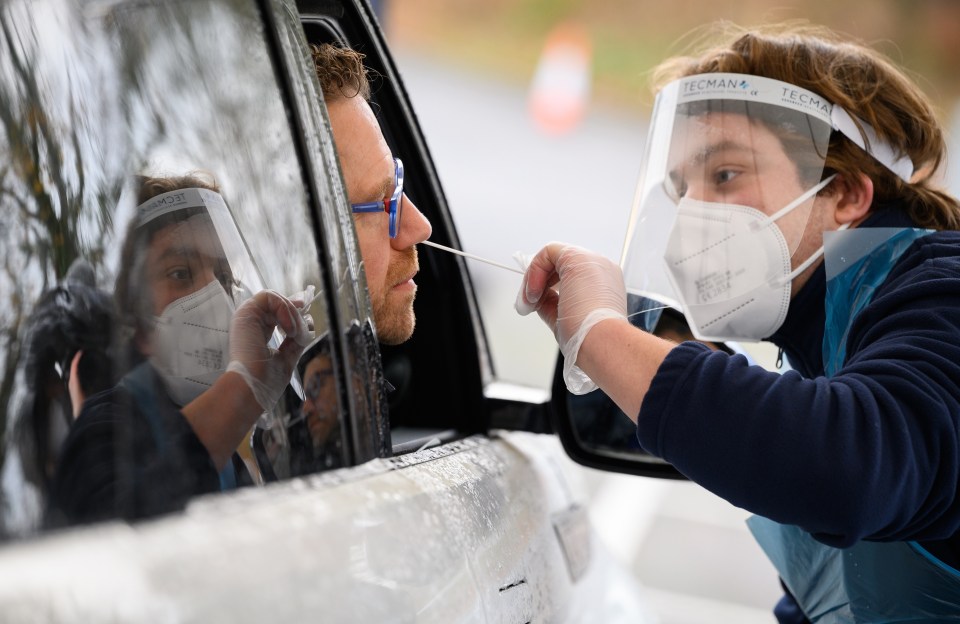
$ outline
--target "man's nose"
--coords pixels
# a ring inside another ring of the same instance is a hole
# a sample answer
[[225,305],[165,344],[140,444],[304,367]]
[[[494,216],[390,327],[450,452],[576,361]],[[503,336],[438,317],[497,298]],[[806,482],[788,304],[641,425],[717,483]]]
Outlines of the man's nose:
[[432,231],[432,227],[430,223],[404,192],[402,199],[403,203],[399,235],[391,241],[392,247],[399,250],[408,248],[430,238]]

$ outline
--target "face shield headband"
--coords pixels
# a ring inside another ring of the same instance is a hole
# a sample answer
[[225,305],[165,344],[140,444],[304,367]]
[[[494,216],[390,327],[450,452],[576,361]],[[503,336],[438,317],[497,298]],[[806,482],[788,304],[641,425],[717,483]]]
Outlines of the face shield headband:
[[142,228],[164,216],[182,212],[186,214],[204,214],[208,216],[212,224],[225,261],[229,266],[234,292],[229,292],[237,305],[242,300],[264,289],[262,278],[251,257],[240,232],[222,196],[214,191],[202,188],[185,188],[157,195],[136,207],[136,228]]
[[[737,213],[752,212],[750,232],[759,224],[776,222],[783,235],[776,245],[776,259],[764,259],[770,270],[750,272],[756,277],[739,277],[736,296],[765,283],[782,283],[784,275],[796,273],[781,266],[797,252],[813,208],[816,190],[821,189],[830,133],[837,130],[906,181],[912,176],[913,164],[879,139],[871,127],[817,94],[780,81],[750,75],[717,73],[691,76],[670,83],[658,94],[648,134],[644,159],[621,261],[629,293],[651,297],[690,311],[664,266],[667,243],[671,240],[682,207],[685,219],[740,219]],[[724,226],[683,227],[684,249],[697,250],[710,248]],[[712,260],[726,262],[726,253],[713,249]],[[817,259],[805,251],[801,270]],[[724,218],[708,207],[726,206]],[[711,281],[710,286],[722,291],[727,285]],[[738,254],[738,245],[729,244],[730,256]],[[699,217],[691,210],[699,205],[704,209]]]

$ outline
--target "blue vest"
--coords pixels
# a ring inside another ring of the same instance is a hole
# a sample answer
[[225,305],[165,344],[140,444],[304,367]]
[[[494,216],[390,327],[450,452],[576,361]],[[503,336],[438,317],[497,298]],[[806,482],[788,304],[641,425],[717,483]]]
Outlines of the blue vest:
[[[876,542],[862,541],[842,550],[822,544],[798,527],[785,525],[754,515],[748,521],[748,526],[807,617],[817,624],[857,622],[874,623],[911,623],[960,622],[960,572],[936,558],[916,542]],[[826,315],[823,349],[825,375],[835,375],[846,360],[846,344],[853,321],[870,301],[904,251],[918,238],[930,233],[927,229],[865,228],[825,233]]]
[[[150,427],[153,440],[161,457],[167,453],[168,441],[162,425],[160,416],[161,404],[171,410],[178,410],[177,406],[164,394],[159,397],[156,388],[157,383],[156,374],[149,363],[145,362],[136,367],[121,379],[120,383],[133,397],[138,407],[145,417]],[[236,489],[238,485],[234,455],[219,474],[220,487],[221,491]]]

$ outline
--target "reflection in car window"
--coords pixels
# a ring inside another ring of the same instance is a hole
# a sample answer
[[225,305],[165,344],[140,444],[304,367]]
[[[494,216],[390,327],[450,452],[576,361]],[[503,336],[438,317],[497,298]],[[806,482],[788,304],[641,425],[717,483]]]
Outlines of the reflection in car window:
[[300,360],[299,371],[303,382],[304,400],[300,401],[288,391],[288,407],[291,417],[285,426],[291,451],[290,468],[293,474],[305,474],[344,466],[343,433],[338,415],[339,409],[334,367],[329,336],[322,336]]
[[[124,5],[51,0],[5,3],[0,15],[0,239],[5,255],[0,284],[0,415],[3,419],[2,532],[5,536],[28,534],[45,522],[60,524],[110,517],[139,518],[178,509],[192,496],[331,466],[314,452],[308,460],[298,457],[289,440],[292,424],[303,421],[306,365],[290,364],[286,380],[270,379],[256,356],[245,361],[248,380],[249,393],[272,406],[234,447],[219,453],[203,441],[216,419],[190,416],[188,406],[222,377],[228,361],[237,360],[238,341],[208,341],[208,335],[172,332],[191,315],[227,333],[246,303],[255,300],[279,316],[288,304],[306,303],[323,283],[295,149],[258,14],[252,0],[227,0]],[[192,208],[148,219],[141,194],[145,179],[181,181],[167,192],[213,193]],[[329,332],[325,298],[319,295],[295,315],[305,329],[308,321],[318,344]],[[298,325],[288,325],[288,332],[265,332],[259,348],[278,347],[296,333],[296,353],[318,351]],[[339,408],[327,429],[339,431]]]

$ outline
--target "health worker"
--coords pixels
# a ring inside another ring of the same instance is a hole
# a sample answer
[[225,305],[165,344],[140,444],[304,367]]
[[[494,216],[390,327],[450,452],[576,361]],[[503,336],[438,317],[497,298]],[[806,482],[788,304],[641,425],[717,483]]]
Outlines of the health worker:
[[236,449],[256,423],[269,417],[293,378],[294,368],[311,337],[312,318],[297,307],[310,297],[300,294],[288,299],[267,287],[226,202],[215,185],[195,176],[136,178],[138,203],[123,246],[115,296],[120,325],[118,350],[126,351],[117,364],[126,367],[117,386],[87,398],[66,440],[52,489],[48,524],[55,526],[117,518],[140,519],[180,509],[194,496],[250,484],[253,480]]
[[[564,380],[574,394],[601,387],[636,424],[640,445],[717,495],[756,514],[748,524],[779,572],[787,593],[774,610],[780,622],[960,622],[960,232],[958,201],[935,188],[935,173],[944,159],[944,135],[927,98],[890,62],[874,51],[812,27],[786,27],[721,33],[721,43],[696,55],[670,59],[657,70],[658,93],[622,266],[582,249],[554,242],[541,249],[528,267],[516,304],[521,315],[536,311],[554,331],[564,356]],[[795,369],[780,375],[696,341],[673,343],[637,329],[626,320],[626,291],[680,306],[695,337],[705,341],[773,341]]]

